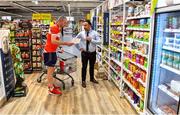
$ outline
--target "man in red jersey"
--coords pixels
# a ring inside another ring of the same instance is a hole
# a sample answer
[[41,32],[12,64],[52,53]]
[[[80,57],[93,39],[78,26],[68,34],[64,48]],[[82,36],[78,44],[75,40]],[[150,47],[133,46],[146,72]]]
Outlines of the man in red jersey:
[[57,60],[57,56],[56,51],[59,46],[62,45],[72,46],[75,43],[69,42],[65,42],[61,41],[60,35],[61,31],[61,28],[65,27],[65,25],[66,27],[68,22],[66,18],[67,17],[59,17],[59,18],[54,25],[50,27],[49,33],[47,35],[47,39],[44,50],[44,64],[48,67],[47,70],[47,75],[48,83],[49,93],[59,95],[63,94],[62,93],[59,88],[60,87],[58,87],[54,85],[54,81],[53,74],[55,70],[55,65]]

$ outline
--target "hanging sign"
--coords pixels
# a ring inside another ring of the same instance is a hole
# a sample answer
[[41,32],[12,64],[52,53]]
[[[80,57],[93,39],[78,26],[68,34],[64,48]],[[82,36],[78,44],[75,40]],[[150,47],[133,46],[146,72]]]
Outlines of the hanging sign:
[[51,14],[49,13],[34,13],[36,14],[32,14],[32,20],[51,20]]

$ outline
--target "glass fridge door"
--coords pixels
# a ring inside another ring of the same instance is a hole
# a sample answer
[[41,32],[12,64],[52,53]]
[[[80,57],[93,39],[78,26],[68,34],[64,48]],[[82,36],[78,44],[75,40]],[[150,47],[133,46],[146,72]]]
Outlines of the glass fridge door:
[[154,26],[155,31],[153,48],[152,55],[152,60],[149,90],[148,94],[149,94],[147,106],[150,111],[154,114],[178,114],[179,108],[178,109],[179,104],[180,82],[180,12],[173,12],[169,13],[164,13],[156,14],[155,20],[155,28]]

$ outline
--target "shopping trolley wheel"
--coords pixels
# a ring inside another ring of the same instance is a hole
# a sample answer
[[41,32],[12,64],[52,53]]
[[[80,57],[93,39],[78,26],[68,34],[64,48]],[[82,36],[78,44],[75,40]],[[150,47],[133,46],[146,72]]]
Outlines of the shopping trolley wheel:
[[63,85],[63,90],[65,90],[65,85]]
[[41,83],[41,78],[38,78],[37,81],[39,83]]
[[74,85],[74,81],[72,79],[71,83],[73,87]]

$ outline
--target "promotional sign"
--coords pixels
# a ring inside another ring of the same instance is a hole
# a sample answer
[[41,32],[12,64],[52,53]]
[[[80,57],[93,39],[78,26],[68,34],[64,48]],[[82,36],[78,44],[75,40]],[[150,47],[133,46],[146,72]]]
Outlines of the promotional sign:
[[95,30],[97,29],[97,22],[96,24],[97,20],[96,22],[97,18],[95,15],[93,18],[93,23],[92,21],[93,25],[92,23],[92,29]]
[[5,99],[9,99],[12,96],[15,86],[14,69],[13,68],[12,59],[9,48],[9,37],[10,31],[8,30],[0,30],[0,36],[1,34],[0,39],[0,102]]
[[51,20],[51,14],[49,13],[33,13],[32,16],[32,20]]
[[109,45],[109,13],[104,13],[104,18],[103,16],[104,22],[104,23],[103,27],[104,25],[103,30],[104,28],[103,33],[103,37],[104,35],[103,40],[104,41],[103,44],[105,45]]

